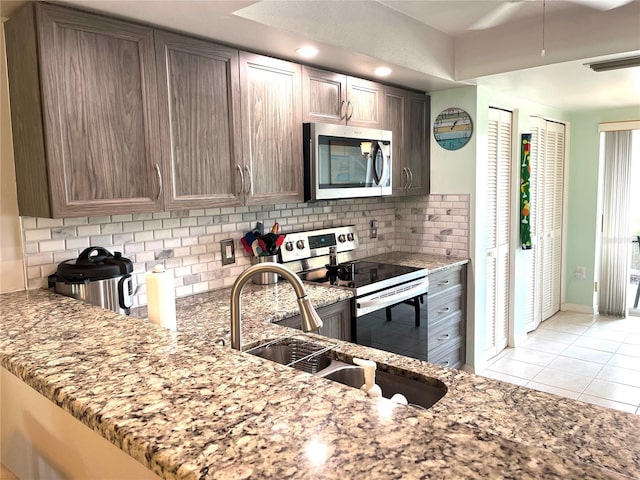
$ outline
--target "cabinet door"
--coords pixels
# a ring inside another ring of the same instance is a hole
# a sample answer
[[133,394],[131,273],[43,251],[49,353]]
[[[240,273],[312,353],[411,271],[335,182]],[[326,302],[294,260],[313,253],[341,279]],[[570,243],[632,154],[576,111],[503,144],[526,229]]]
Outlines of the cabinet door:
[[216,205],[237,205],[242,203],[240,177],[237,168],[241,166],[241,144],[238,51],[207,42],[166,32],[156,31],[156,46],[160,115],[165,121],[161,122],[162,154],[163,160],[166,209],[204,208]]
[[159,160],[156,79],[152,29],[104,17],[38,3],[36,10],[41,64],[41,73],[51,206],[51,213],[54,217],[159,210],[162,202]]
[[404,153],[404,163],[409,173],[409,185],[405,193],[413,195],[425,195],[429,193],[430,187],[430,96],[410,92],[408,99],[408,118],[405,132],[406,138],[406,149]]
[[408,113],[408,92],[405,90],[384,86],[385,113],[383,129],[392,131],[392,180],[393,194],[404,195],[406,187],[409,185],[409,174],[405,164],[406,149],[407,143],[405,129]]
[[383,119],[383,89],[382,85],[366,80],[353,77],[347,77],[347,122],[349,125],[382,129]]
[[290,200],[303,201],[302,149],[301,65],[262,56],[241,52],[240,57],[241,105],[244,165],[243,166],[244,179],[243,186],[247,204],[271,204]]
[[[317,308],[317,312],[323,321],[323,327],[320,328],[317,333],[328,337],[346,341],[351,341],[351,300],[346,300],[324,307]],[[301,318],[298,314],[297,316],[288,318],[277,323],[280,325],[301,330]]]
[[320,70],[313,69],[308,67],[302,67],[303,117],[303,122],[318,122],[344,124],[346,113],[346,76],[341,74]]

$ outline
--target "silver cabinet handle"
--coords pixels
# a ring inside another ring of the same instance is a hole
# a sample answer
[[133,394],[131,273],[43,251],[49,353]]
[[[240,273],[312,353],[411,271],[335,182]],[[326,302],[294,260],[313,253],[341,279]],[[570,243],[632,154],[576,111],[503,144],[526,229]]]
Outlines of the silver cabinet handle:
[[239,193],[243,193],[244,191],[244,186],[245,182],[244,175],[242,168],[238,163],[236,166],[241,178],[241,187]]
[[347,121],[351,119],[353,114],[353,105],[351,101],[349,101],[351,100],[347,101],[347,115],[346,119]]
[[443,341],[449,338],[450,335],[448,334],[443,334],[445,335],[441,335],[437,340],[439,341]]
[[250,166],[245,165],[244,168],[247,174],[248,179],[248,183],[247,187],[248,187],[245,191],[246,194],[250,194],[252,192],[253,184],[252,172],[249,167]]
[[440,286],[447,285],[451,282],[449,280],[445,280],[443,281],[441,281],[436,285]]
[[406,167],[403,167],[404,178],[402,187],[406,192],[408,181],[408,172]]
[[444,308],[443,308],[439,310],[438,311],[439,314],[446,313],[448,313],[450,311],[450,307],[446,307]]
[[341,119],[345,119],[347,113],[346,110],[346,101],[344,100],[342,100],[339,107],[339,118]]
[[407,168],[407,169],[409,176],[407,190],[408,190],[412,187],[413,181],[413,174],[410,168]]
[[155,169],[158,181],[158,190],[157,195],[155,200],[156,202],[160,199],[162,192],[163,188],[162,177],[160,169],[158,163],[155,163]]

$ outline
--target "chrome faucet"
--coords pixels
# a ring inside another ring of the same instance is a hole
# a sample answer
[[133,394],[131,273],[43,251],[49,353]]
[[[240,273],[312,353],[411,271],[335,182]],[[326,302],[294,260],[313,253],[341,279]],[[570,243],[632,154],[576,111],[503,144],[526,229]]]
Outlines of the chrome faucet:
[[254,274],[267,273],[267,272],[276,273],[285,278],[292,286],[297,296],[298,303],[301,316],[302,330],[306,332],[312,331],[320,328],[323,324],[306,293],[305,287],[299,277],[292,271],[286,267],[278,263],[272,262],[266,262],[251,266],[238,276],[232,287],[231,294],[231,347],[237,350],[241,350],[242,345],[241,338],[241,306],[240,297],[245,284],[249,281]]

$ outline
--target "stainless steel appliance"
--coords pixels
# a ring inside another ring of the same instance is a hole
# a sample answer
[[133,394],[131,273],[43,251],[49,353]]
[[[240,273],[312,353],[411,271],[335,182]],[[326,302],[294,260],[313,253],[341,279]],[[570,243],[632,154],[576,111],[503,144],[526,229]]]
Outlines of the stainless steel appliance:
[[82,251],[77,259],[64,261],[58,265],[56,273],[48,276],[48,286],[61,294],[82,300],[87,303],[99,306],[122,314],[129,315],[133,300],[133,283],[131,273],[134,267],[130,260],[122,256],[120,252],[111,253],[102,247],[89,247]]
[[305,200],[337,199],[359,197],[368,197],[388,195],[392,193],[392,131],[319,123],[307,123],[303,125],[305,182]]
[[[292,233],[288,233],[284,246],[281,250],[281,262],[297,273],[302,280],[337,288],[350,289],[353,293],[351,320],[351,342],[427,360],[427,330],[426,307],[428,288],[428,273],[426,269],[394,265],[369,261],[365,258],[357,259],[358,236],[355,226],[343,226],[334,228]],[[331,259],[335,248],[335,261]],[[404,316],[402,324],[400,320],[400,313]]]

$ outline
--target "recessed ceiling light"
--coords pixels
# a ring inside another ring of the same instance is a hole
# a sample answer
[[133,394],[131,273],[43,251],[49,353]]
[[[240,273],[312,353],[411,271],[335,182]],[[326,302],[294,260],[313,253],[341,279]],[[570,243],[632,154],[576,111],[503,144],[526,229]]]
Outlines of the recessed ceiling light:
[[392,70],[390,68],[386,67],[379,67],[374,70],[374,74],[377,76],[381,77],[385,77],[391,74]]
[[315,57],[318,53],[318,49],[315,48],[311,46],[303,46],[305,47],[298,48],[296,51],[299,55],[305,58],[311,58]]

